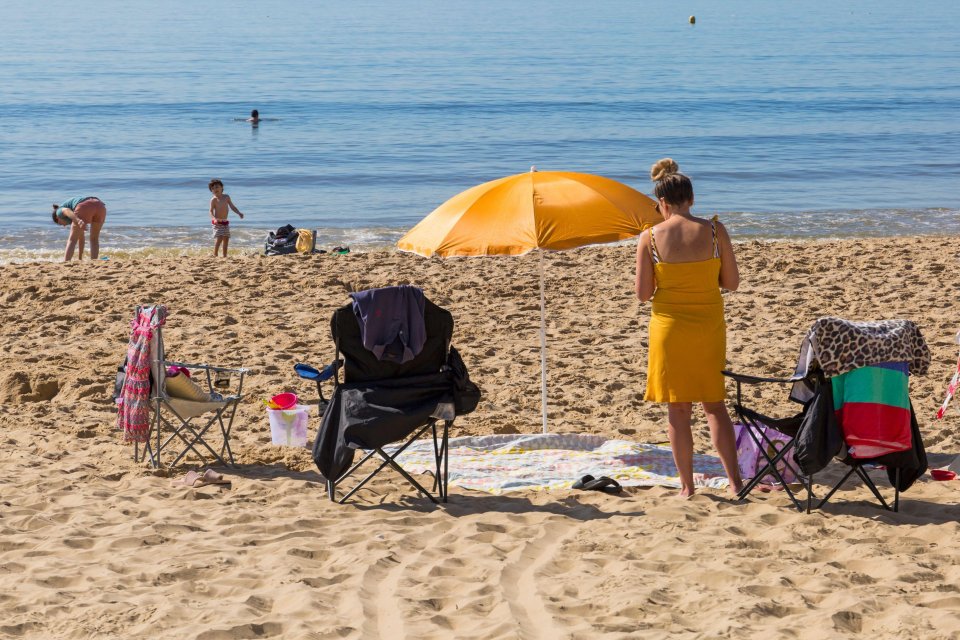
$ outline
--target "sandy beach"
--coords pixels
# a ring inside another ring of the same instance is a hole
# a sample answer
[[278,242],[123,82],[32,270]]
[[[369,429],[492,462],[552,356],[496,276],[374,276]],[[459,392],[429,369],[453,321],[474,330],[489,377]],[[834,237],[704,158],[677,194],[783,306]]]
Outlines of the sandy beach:
[[[632,488],[617,496],[571,490],[494,495],[452,487],[450,502],[439,508],[414,495],[396,475],[384,473],[350,505],[331,504],[307,450],[273,446],[260,398],[291,390],[316,403],[316,390],[293,374],[294,362],[324,363],[334,357],[328,318],[352,290],[413,283],[455,317],[454,342],[485,395],[475,413],[458,419],[454,435],[534,433],[540,429],[539,279],[537,256],[436,260],[382,250],[366,254],[266,257],[234,253],[229,259],[165,256],[77,264],[31,263],[0,268],[0,637],[21,638],[589,638],[842,637],[863,633],[875,638],[960,638],[960,480],[936,483],[927,474],[902,496],[900,513],[883,512],[860,483],[849,483],[823,512],[797,513],[781,493],[758,494],[738,504],[720,490],[704,490],[688,501],[677,500],[671,487]],[[930,372],[911,381],[911,394],[932,466],[947,466],[960,452],[960,400],[938,421],[933,419],[955,367],[960,323],[960,241],[955,236],[794,242],[746,241],[736,245],[742,288],[725,296],[730,368],[759,375],[786,376],[792,372],[803,333],[817,317],[831,315],[857,320],[908,318],[918,323],[933,353]],[[546,255],[551,430],[654,443],[666,442],[665,406],[643,403],[648,307],[633,295],[635,246],[630,243]],[[110,394],[137,303],[162,302],[171,311],[164,334],[170,358],[250,368],[232,440],[238,467],[226,471],[231,487],[177,488],[170,483],[193,466],[156,470],[132,460],[132,447],[122,443]],[[796,409],[774,385],[756,396],[760,408],[783,415]],[[713,455],[702,413],[696,412],[695,451]]]

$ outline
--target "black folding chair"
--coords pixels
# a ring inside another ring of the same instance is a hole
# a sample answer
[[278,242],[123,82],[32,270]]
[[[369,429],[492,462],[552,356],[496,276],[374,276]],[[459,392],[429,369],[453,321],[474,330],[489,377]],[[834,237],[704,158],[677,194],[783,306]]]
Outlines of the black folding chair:
[[[832,413],[831,381],[817,371],[801,381],[811,390],[813,398],[806,403],[803,410],[791,417],[779,419],[761,414],[745,405],[742,390],[742,385],[779,384],[796,384],[797,378],[765,378],[723,371],[723,374],[736,382],[737,391],[734,409],[739,420],[747,426],[765,460],[765,465],[744,487],[736,497],[743,500],[756,488],[764,477],[771,475],[777,478],[787,495],[798,510],[810,513],[813,508],[821,509],[852,475],[859,477],[884,509],[898,512],[900,491],[909,487],[926,469],[926,459],[918,426],[911,406],[913,450],[894,453],[870,459],[855,459],[849,455],[838,425],[824,426],[813,414],[819,393],[827,394],[821,399]],[[796,458],[797,439],[802,429],[826,429],[834,432],[821,434],[825,440],[837,440],[836,459],[850,468],[832,485],[822,499],[817,499],[813,493],[814,472],[805,472]],[[885,499],[867,472],[868,467],[886,466],[888,478],[894,489],[894,497],[892,507]],[[796,493],[783,478],[781,468],[789,468],[800,481],[806,493],[805,505],[801,503]],[[775,448],[764,432],[764,425],[781,432],[790,438],[789,442],[771,455]]]
[[[330,500],[344,503],[387,466],[396,471],[420,493],[435,503],[448,501],[448,450],[449,432],[457,415],[455,397],[456,382],[449,361],[454,322],[449,312],[424,299],[423,315],[426,340],[420,353],[406,363],[379,359],[363,345],[360,326],[351,303],[336,310],[331,318],[331,329],[337,354],[332,365],[334,390],[325,408],[319,432],[313,448],[313,457],[326,481]],[[398,458],[413,442],[427,434],[432,438],[435,464],[432,489],[428,490],[400,465]],[[339,497],[338,488],[374,457],[379,458],[377,466]],[[303,378],[315,381],[330,370],[304,369],[302,364],[297,372]],[[354,453],[359,449],[365,451],[360,460],[353,464]]]
[[[723,371],[724,375],[734,380],[737,387],[736,401],[734,405],[735,413],[764,458],[764,466],[755,476],[748,481],[737,495],[737,499],[744,499],[759,485],[764,478],[773,475],[798,510],[803,510],[796,495],[781,473],[781,468],[789,468],[798,479],[803,476],[795,466],[790,455],[794,449],[796,437],[804,416],[803,411],[791,417],[781,419],[763,415],[745,406],[742,391],[742,384],[753,385],[767,383],[793,383],[791,379],[768,378],[737,374],[730,371]],[[764,427],[769,427],[789,437],[789,441],[778,449],[768,437]]]

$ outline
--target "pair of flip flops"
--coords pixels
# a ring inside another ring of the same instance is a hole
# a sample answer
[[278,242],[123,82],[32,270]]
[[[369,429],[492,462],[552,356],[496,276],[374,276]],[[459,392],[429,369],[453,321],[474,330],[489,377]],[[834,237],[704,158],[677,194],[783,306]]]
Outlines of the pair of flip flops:
[[231,485],[231,480],[216,472],[211,469],[208,469],[202,473],[192,470],[187,472],[183,477],[172,482],[173,486],[183,486],[195,488],[212,485]]
[[573,484],[571,488],[583,490],[593,490],[600,491],[611,494],[619,493],[622,489],[621,485],[615,480],[606,476],[595,478],[591,475],[587,474]]

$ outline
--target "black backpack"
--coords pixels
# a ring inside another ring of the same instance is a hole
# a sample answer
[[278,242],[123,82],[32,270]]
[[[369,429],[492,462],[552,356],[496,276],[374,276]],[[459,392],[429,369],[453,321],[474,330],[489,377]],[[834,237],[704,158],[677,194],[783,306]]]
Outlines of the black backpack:
[[298,237],[297,229],[289,224],[282,227],[278,228],[276,232],[271,231],[266,239],[264,255],[285,255],[297,252],[296,245]]

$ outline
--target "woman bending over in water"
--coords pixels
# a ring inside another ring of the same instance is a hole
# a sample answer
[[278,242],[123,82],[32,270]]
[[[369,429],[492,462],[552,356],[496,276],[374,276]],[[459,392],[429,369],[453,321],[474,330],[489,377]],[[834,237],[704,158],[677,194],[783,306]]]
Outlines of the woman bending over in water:
[[53,222],[62,226],[69,226],[70,230],[65,253],[64,261],[71,261],[75,249],[79,245],[78,260],[83,258],[85,231],[89,228],[90,236],[90,258],[95,261],[99,256],[99,240],[100,232],[105,221],[107,212],[105,204],[99,198],[87,196],[88,197],[74,197],[60,204],[54,204],[52,214]]

